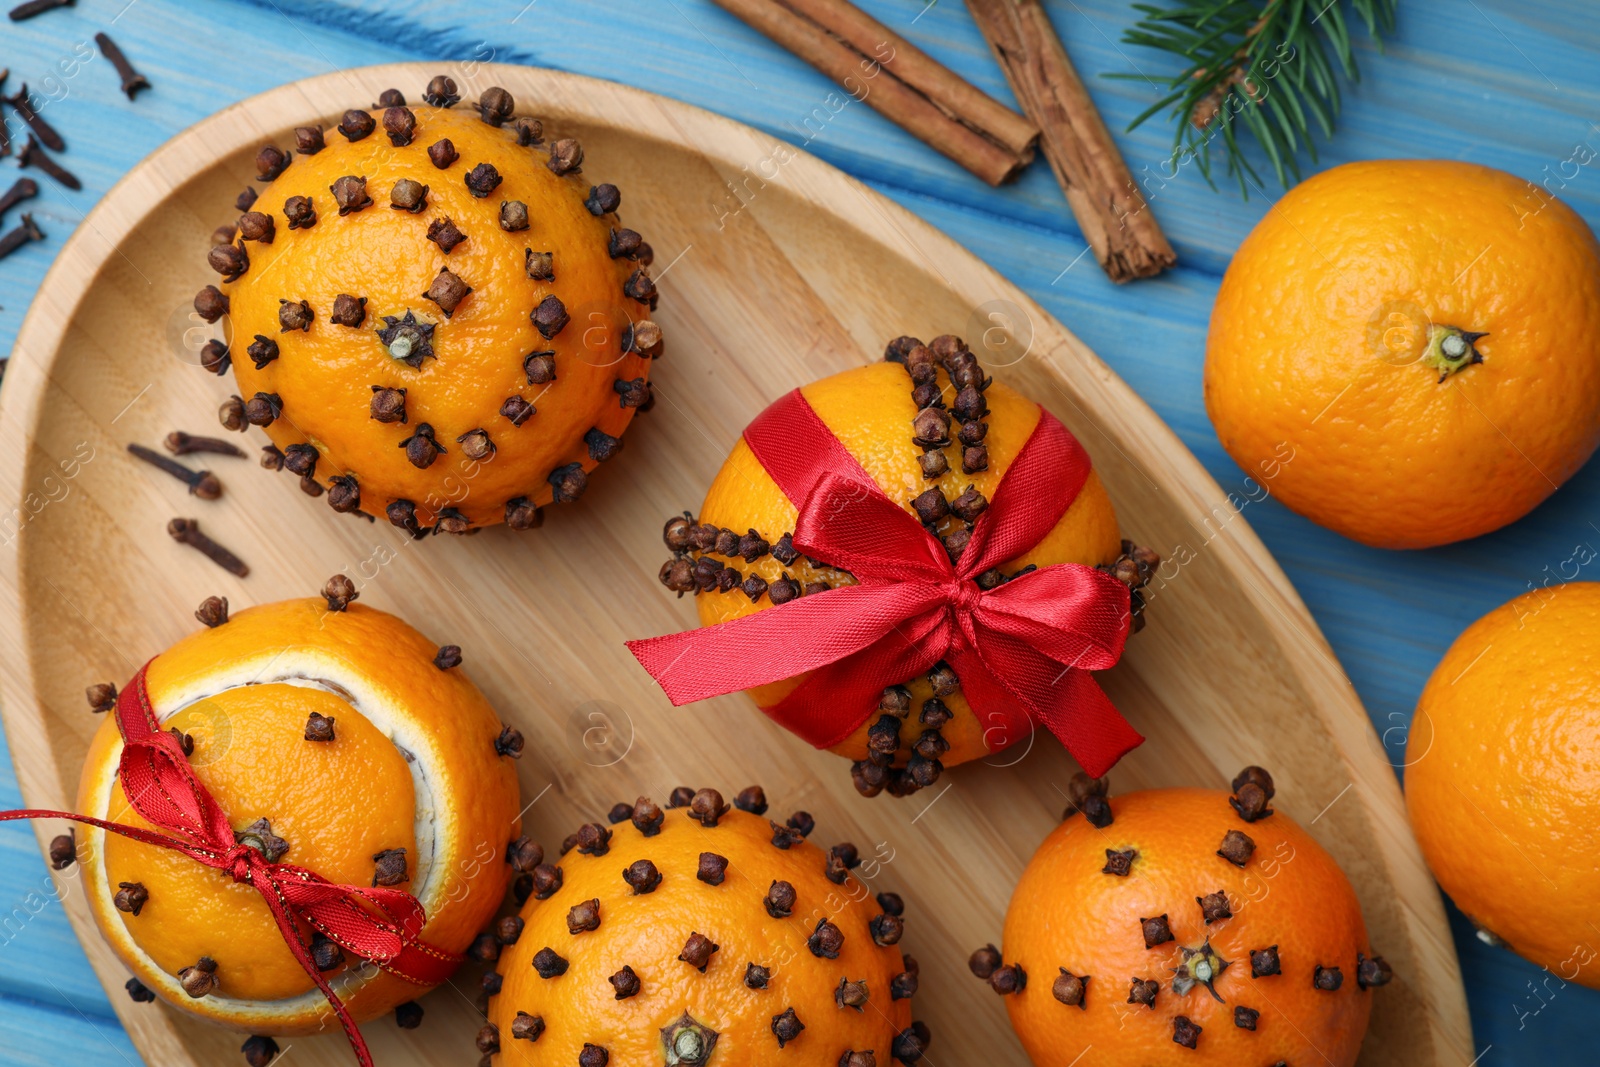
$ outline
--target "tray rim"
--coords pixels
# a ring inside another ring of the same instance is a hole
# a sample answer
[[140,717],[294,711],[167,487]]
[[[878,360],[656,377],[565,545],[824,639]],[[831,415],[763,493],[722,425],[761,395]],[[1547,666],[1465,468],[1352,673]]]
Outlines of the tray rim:
[[[853,218],[852,226],[912,240],[918,251],[938,248],[937,273],[957,296],[977,290],[1012,301],[1035,320],[1035,348],[1057,378],[1116,397],[1116,408],[1096,409],[1095,421],[1144,440],[1146,453],[1160,462],[1138,462],[1143,471],[1195,515],[1207,514],[1226,494],[1154,410],[1082,341],[1018,287],[953,238],[848,174],[772,134],[684,102],[618,83],[543,67],[484,63],[480,71],[546,81],[564,101],[590,101],[582,115],[596,125],[618,127],[622,117],[653,109],[668,121],[654,130],[631,130],[635,135],[676,143],[736,172],[742,163],[724,153],[729,139],[779,142],[794,156],[782,169],[794,185],[864,197],[877,219]],[[328,116],[311,102],[338,83],[376,86],[432,76],[438,61],[409,61],[350,68],[293,81],[236,102],[177,133],[123,175],[78,224],[45,275],[20,327],[0,398],[0,439],[27,455],[47,392],[49,370],[96,276],[127,236],[163,205],[191,172],[171,165],[176,160],[204,167],[297,123]],[[1464,989],[1442,899],[1411,834],[1401,790],[1366,710],[1304,602],[1242,514],[1234,513],[1225,536],[1209,544],[1254,607],[1287,623],[1282,652],[1370,808],[1399,815],[1375,842],[1390,885],[1402,899],[1403,922],[1430,970],[1418,993],[1430,1009],[1428,1023],[1437,1055],[1471,1057],[1472,1040]],[[23,571],[27,541],[26,523],[11,539],[0,541],[0,611],[17,623],[0,634],[0,711],[21,793],[29,805],[69,809],[73,794],[48,747],[40,743],[47,730],[24,629]],[[169,1012],[139,1010],[119,993],[123,968],[97,930],[81,896],[69,893],[64,872],[51,872],[76,935],[135,1046],[148,1062],[199,1067]],[[0,514],[26,506],[25,463],[0,464]],[[50,827],[35,822],[35,835],[44,847]]]

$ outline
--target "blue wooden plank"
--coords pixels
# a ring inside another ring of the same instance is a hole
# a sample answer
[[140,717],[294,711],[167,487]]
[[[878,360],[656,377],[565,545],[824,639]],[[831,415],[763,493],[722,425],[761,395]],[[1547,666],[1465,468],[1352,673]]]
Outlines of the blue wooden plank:
[[[85,179],[82,194],[47,187],[36,212],[51,239],[0,264],[0,350],[10,349],[21,315],[55,249],[115,179],[174,132],[235,100],[286,81],[360,64],[426,57],[455,68],[475,60],[531,63],[617,80],[715,110],[806,146],[945,230],[1031,294],[1089,343],[1170,423],[1228,493],[1243,489],[1243,474],[1219,448],[1200,403],[1200,373],[1210,304],[1229,255],[1281,191],[1269,182],[1246,202],[1228,187],[1214,194],[1191,165],[1164,179],[1171,127],[1161,120],[1117,138],[1181,256],[1181,268],[1158,280],[1114,288],[1082,253],[1083,241],[1045,167],[1033,167],[1016,185],[993,191],[861,106],[849,105],[808,138],[802,123],[831,90],[825,79],[705,0],[481,0],[465,12],[452,4],[397,8],[383,0],[239,0],[206,4],[168,0],[80,0],[77,7],[4,29],[0,60],[51,97],[46,113],[70,141],[66,161]],[[1362,82],[1347,89],[1338,138],[1321,146],[1323,165],[1388,156],[1429,156],[1483,161],[1534,181],[1547,180],[1580,142],[1600,149],[1599,24],[1586,0],[1406,0],[1399,32],[1381,55],[1357,32]],[[1245,512],[1310,605],[1398,766],[1414,702],[1443,649],[1472,618],[1555,573],[1579,543],[1600,546],[1600,466],[1590,465],[1526,521],[1474,542],[1421,553],[1384,553],[1335,538],[1267,499]],[[136,1062],[57,907],[44,907],[0,947],[0,1063]],[[1600,1008],[1600,994],[1559,984],[1529,964],[1476,940],[1464,919],[1452,913],[1483,1067],[1543,1061],[1556,1067],[1592,1062],[1585,1026]],[[1174,69],[1170,59],[1118,43],[1134,16],[1128,0],[1046,0],[1111,127],[1119,131],[1158,95],[1151,83],[1098,78],[1108,72],[1143,72],[1156,82]],[[866,8],[980,86],[1008,102],[1009,91],[958,0],[862,0]],[[46,877],[31,833],[0,826],[0,925]],[[95,31],[108,28],[156,85],[132,104],[121,98],[103,59],[74,63]],[[1600,227],[1600,174],[1592,167],[1550,187]],[[17,805],[14,777],[0,773],[0,805]]]

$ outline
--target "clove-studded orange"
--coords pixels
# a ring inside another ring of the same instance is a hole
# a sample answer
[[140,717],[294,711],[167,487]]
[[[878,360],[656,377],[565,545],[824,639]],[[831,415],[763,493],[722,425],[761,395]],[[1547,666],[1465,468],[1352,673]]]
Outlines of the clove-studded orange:
[[1221,284],[1210,323],[1204,380],[1206,406],[1221,443],[1241,467],[1289,507],[1321,525],[1369,545],[1394,548],[1428,547],[1473,537],[1507,525],[1533,508],[1583,465],[1600,441],[1600,246],[1581,216],[1541,187],[1502,171],[1451,160],[1376,160],[1337,166],[1302,183],[1276,203],[1241,245]]
[[1092,1048],[1092,1062],[1105,1067],[1173,1067],[1316,1064],[1351,1067],[1359,1052],[1371,1009],[1372,988],[1391,981],[1391,969],[1372,950],[1355,893],[1336,863],[1303,829],[1270,807],[1274,785],[1265,770],[1251,766],[1234,780],[1234,794],[1202,789],[1159,789],[1107,797],[1104,781],[1077,777],[1065,821],[1041,844],[1014,891],[1004,926],[1003,952],[991,945],[972,954],[971,970],[1005,997],[1012,1024],[1036,1067],[1068,1067]]
[[338,511],[380,517],[418,536],[428,531],[458,533],[501,522],[519,530],[539,525],[542,505],[577,500],[597,465],[614,456],[635,413],[650,406],[649,363],[663,351],[660,329],[648,318],[658,296],[647,269],[652,250],[618,216],[622,193],[584,173],[582,147],[516,110],[509,92],[491,87],[474,108],[456,107],[454,84],[441,76],[414,107],[390,89],[380,107],[347,111],[334,129],[297,128],[293,147],[265,146],[257,158],[261,193],[241,199],[235,240],[212,248],[208,262],[223,278],[196,296],[196,311],[212,322],[228,315],[230,345],[210,350],[202,362],[220,375],[231,361],[239,392],[221,411],[229,428],[263,427],[273,444],[269,464],[288,470]]
[[[899,502],[955,556],[1041,417],[1039,405],[986,375],[976,356],[954,335],[941,335],[927,345],[909,336],[890,341],[883,360],[805,385],[800,392],[819,418],[891,500]],[[758,612],[801,596],[856,582],[852,575],[801,555],[791,543],[798,510],[741,437],[712,483],[697,518],[688,512],[668,519],[662,537],[674,556],[661,568],[660,581],[678,594],[695,593],[701,626]],[[862,795],[907,795],[936,782],[944,767],[975,759],[1022,739],[1013,733],[979,720],[962,694],[958,676],[942,661],[921,677],[903,679],[883,691],[879,707],[831,750],[853,761],[852,780]],[[1113,503],[1093,468],[1080,492],[1054,526],[1031,550],[976,578],[986,590],[1029,570],[1058,563],[1092,564],[1128,583],[1135,631],[1143,625],[1141,589],[1161,560],[1155,552],[1120,539]],[[800,675],[748,691],[760,707],[770,710],[810,676]]]
[[1508,946],[1561,980],[1600,988],[1591,902],[1600,896],[1600,870],[1592,843],[1600,821],[1600,655],[1600,582],[1572,582],[1524,594],[1480,618],[1456,639],[1425,686],[1409,733],[1405,777],[1406,802],[1418,842],[1441,887],[1490,941]]
[[[262,853],[268,861],[298,865],[337,885],[392,886],[416,897],[428,914],[420,939],[449,953],[462,953],[502,901],[511,875],[505,853],[521,827],[514,757],[522,745],[460,668],[460,649],[438,647],[396,617],[351,602],[358,595],[346,577],[331,579],[322,597],[272,603],[231,613],[222,598],[209,598],[196,614],[206,626],[153,659],[146,678],[150,702],[162,728],[179,732],[196,776],[226,814],[239,842]],[[287,945],[259,890],[182,853],[84,827],[82,856],[87,899],[99,929],[134,977],[128,989],[137,1001],[160,997],[175,1008],[248,1033],[260,1048],[274,1036],[337,1030],[326,1002]],[[300,923],[300,934],[327,979],[356,1020],[373,1019],[424,994],[425,988],[369,965]],[[153,828],[129,805],[118,770],[123,738],[109,715],[91,741],[79,788],[77,812],[142,829]],[[107,682],[90,688],[89,701],[103,712],[116,703],[116,688]]]
[[751,786],[728,805],[715,789],[676,789],[664,809],[646,798],[614,808],[608,820],[586,825],[568,840],[564,855],[526,873],[517,891],[532,893],[519,917],[503,919],[491,997],[477,1049],[507,1063],[591,1067],[824,1064],[862,1067],[917,1063],[929,1047],[929,1029],[911,1018],[911,997],[917,987],[917,965],[901,949],[903,901],[891,892],[873,896],[852,869],[873,863],[847,844],[824,851],[806,840],[814,825],[808,813],[769,821],[765,795]]

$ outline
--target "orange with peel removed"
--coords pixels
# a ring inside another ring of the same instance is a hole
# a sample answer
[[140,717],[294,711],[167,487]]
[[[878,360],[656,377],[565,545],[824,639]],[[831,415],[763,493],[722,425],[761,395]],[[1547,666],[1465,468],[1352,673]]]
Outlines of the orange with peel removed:
[[[416,896],[428,913],[421,939],[446,951],[462,953],[499,906],[511,875],[505,854],[520,825],[517,777],[510,754],[521,749],[459,666],[459,652],[440,649],[396,617],[353,603],[331,611],[329,602],[315,597],[247,608],[179,642],[153,660],[146,675],[149,698],[163,729],[176,729],[192,742],[191,766],[245,844],[339,884],[392,885]],[[140,984],[178,1009],[255,1035],[316,1033],[328,1027],[328,1005],[288,948],[259,891],[184,854],[83,827],[82,864],[90,908],[104,936]],[[303,924],[300,931],[334,988],[357,1021],[375,1018],[426,990],[317,941]],[[117,768],[123,741],[109,714],[90,744],[79,788],[77,812],[149,829],[124,796]],[[215,989],[197,998],[185,990],[179,975],[205,957],[214,962]]]

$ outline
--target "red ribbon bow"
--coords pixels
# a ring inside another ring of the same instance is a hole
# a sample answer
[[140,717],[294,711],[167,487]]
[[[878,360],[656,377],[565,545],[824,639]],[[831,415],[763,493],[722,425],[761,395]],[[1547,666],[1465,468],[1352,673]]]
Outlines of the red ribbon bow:
[[354,1019],[318,969],[300,935],[297,920],[305,922],[342,947],[406,981],[430,987],[446,980],[464,958],[419,940],[427,918],[423,907],[410,893],[396,889],[332,884],[310,870],[287,863],[269,862],[260,850],[238,842],[226,815],[194,773],[178,738],[161,730],[145,686],[148,662],[119,696],[114,713],[124,742],[118,771],[129,803],[145,820],[180,837],[66,812],[33,809],[0,812],[0,820],[59,818],[86,824],[155,846],[175,850],[257,889],[267,904],[289,949],[328,1001],[340,1021],[362,1067],[372,1067],[371,1057]]
[[1087,480],[1091,461],[1073,436],[1042,408],[1037,426],[1007,470],[955,565],[939,542],[907,511],[890,500],[796,390],[771,405],[748,426],[743,437],[764,468],[799,510],[792,544],[806,555],[852,573],[860,583],[814,594],[714,626],[627,643],[675,706],[812,672],[809,678],[767,713],[819,748],[842,742],[870,715],[885,687],[915,677],[943,658],[955,669],[968,703],[985,723],[985,742],[991,750],[1004,747],[1040,723],[1059,739],[1091,775],[1099,776],[1144,739],[1116,711],[1088,671],[1111,667],[1120,657],[1130,621],[1129,590],[1114,577],[1077,563],[1045,566],[984,592],[973,579],[982,572],[1023,555],[1052,530]]

